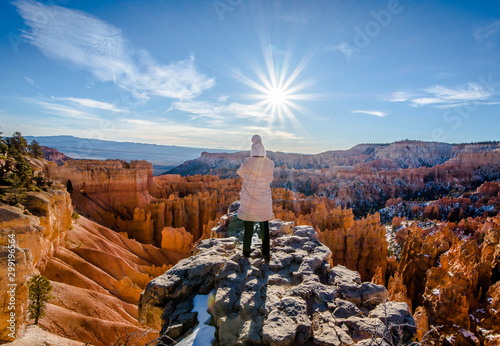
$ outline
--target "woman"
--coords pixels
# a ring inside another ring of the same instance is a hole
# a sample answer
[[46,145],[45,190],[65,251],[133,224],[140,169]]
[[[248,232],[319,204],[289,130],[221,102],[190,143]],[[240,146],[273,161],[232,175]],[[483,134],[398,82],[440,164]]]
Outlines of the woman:
[[251,250],[251,241],[255,222],[259,222],[262,235],[262,255],[269,262],[270,254],[269,225],[268,221],[273,219],[272,206],[272,198],[270,184],[273,179],[274,163],[266,157],[266,152],[262,143],[262,139],[258,134],[252,137],[252,146],[249,158],[246,159],[236,173],[243,178],[243,182],[242,189],[240,193],[240,206],[237,214],[239,219],[243,220],[245,229],[244,234],[243,251],[244,257],[249,257]]

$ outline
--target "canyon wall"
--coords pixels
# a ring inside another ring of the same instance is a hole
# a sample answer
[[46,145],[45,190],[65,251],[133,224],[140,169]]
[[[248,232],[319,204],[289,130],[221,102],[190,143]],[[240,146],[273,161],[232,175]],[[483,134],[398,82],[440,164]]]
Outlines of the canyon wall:
[[[486,180],[500,178],[500,150],[497,143],[464,145],[404,141],[386,145],[359,145],[347,151],[328,152],[316,155],[269,153],[276,165],[272,187],[298,192],[294,199],[322,198],[344,207],[353,209],[354,217],[360,218],[373,214],[393,198],[429,200],[454,191],[470,190],[479,186]],[[92,160],[68,161],[62,166],[48,166],[49,177],[65,182],[71,179],[74,189],[72,197],[78,210],[98,222],[141,242],[161,246],[163,228],[168,227],[179,228],[184,227],[196,241],[209,232],[204,228],[209,223],[221,216],[229,204],[239,198],[241,180],[237,178],[221,179],[226,176],[232,176],[248,153],[243,152],[231,154],[214,154],[204,153],[200,159],[204,166],[210,167],[209,173],[220,176],[190,176],[168,175],[153,177],[151,164],[144,161],[133,161],[129,164],[119,160],[98,161]],[[290,169],[286,163],[298,162],[300,167],[324,167],[320,169]],[[296,208],[289,203],[282,208]],[[391,222],[383,215],[383,222]],[[194,165],[192,160],[185,165]],[[274,204],[279,208],[281,201]],[[303,206],[309,203],[300,201]],[[404,169],[399,167],[414,167]]]
[[[387,200],[394,198],[431,200],[459,189],[471,190],[485,182],[500,178],[500,142],[472,144],[453,144],[407,141],[402,141],[390,144],[362,144],[345,151],[332,151],[314,155],[305,155],[268,152],[268,157],[274,161],[276,168],[272,188],[285,188],[309,196],[323,196],[333,200],[338,205],[354,209],[355,217],[362,217],[383,207]],[[186,162],[170,172],[183,175],[202,174],[216,175],[220,178],[235,178],[237,168],[248,155],[248,151],[230,154],[203,153],[200,158]]]
[[[285,166],[289,169],[301,170],[306,169],[312,170],[344,168],[365,165],[379,169],[398,170],[408,168],[431,167],[442,164],[451,159],[455,158],[461,153],[473,153],[494,151],[500,149],[500,142],[469,144],[452,144],[433,142],[425,142],[404,140],[388,144],[359,144],[350,149],[330,151],[313,155],[307,155],[267,151],[267,157],[274,161],[276,167]],[[216,175],[220,177],[236,177],[235,172],[245,158],[249,156],[248,151],[233,153],[209,153],[205,152],[197,159],[188,161],[170,171],[171,174],[190,175],[203,174]]]
[[[170,229],[183,229],[193,236],[193,243],[202,237],[207,238],[215,222],[225,211],[230,203],[238,199],[241,186],[241,179],[220,179],[214,176],[190,176],[168,175],[152,177],[152,166],[144,162],[127,164],[121,161],[69,161],[63,167],[50,166],[49,174],[62,180],[71,179],[74,187],[72,195],[76,208],[98,222],[141,242],[169,248],[180,246],[186,248],[183,240],[165,239]],[[385,276],[387,245],[379,215],[374,213],[355,221],[355,214],[361,203],[376,205],[378,200],[393,195],[403,194],[402,190],[422,193],[430,183],[461,187],[476,176],[471,168],[456,167],[456,162],[428,168],[408,169],[362,173],[344,170],[333,171],[324,169],[316,175],[331,182],[318,185],[323,192],[335,188],[335,198],[325,192],[324,196],[308,197],[284,188],[273,188],[273,210],[277,218],[287,221],[294,221],[296,225],[312,225],[325,243],[334,253],[335,264],[341,264],[359,272],[363,280],[371,280],[378,266],[382,268]],[[449,219],[454,212],[455,199],[442,199],[436,208],[422,202],[423,215],[430,217],[444,216]],[[287,180],[294,171],[278,168],[275,173],[275,180]],[[357,209],[343,209],[337,206],[358,200]],[[417,210],[413,208],[408,216],[417,216]],[[390,220],[391,215],[383,213],[384,221]],[[485,163],[479,159],[476,167]],[[465,198],[462,203],[472,203]],[[384,192],[379,186],[389,189]],[[335,181],[340,177],[341,183]],[[233,154],[222,154],[229,157]],[[490,189],[495,190],[493,184]]]
[[48,166],[49,177],[65,183],[70,179],[73,187],[72,198],[77,210],[101,224],[120,232],[126,232],[129,237],[143,243],[161,246],[163,232],[166,227],[183,228],[192,234],[194,242],[202,237],[204,225],[222,215],[228,204],[238,198],[241,182],[234,180],[221,181],[218,177],[204,177],[184,178],[174,175],[153,177],[151,164],[144,161],[133,161],[129,164],[119,160],[98,161],[94,160],[84,160],[80,161],[68,161],[62,166]]
[[[150,165],[142,162],[125,163],[118,161],[105,162],[93,161],[71,161],[72,164],[59,167],[45,161],[27,158],[36,176],[48,174],[60,181],[53,181],[42,189],[33,187],[19,199],[20,203],[11,206],[0,203],[0,226],[1,278],[0,341],[6,342],[23,337],[26,324],[30,321],[27,313],[28,301],[27,281],[34,275],[42,274],[51,281],[53,297],[46,306],[46,316],[38,323],[47,331],[82,343],[87,341],[94,345],[110,345],[131,336],[139,346],[157,337],[157,331],[146,331],[137,323],[137,305],[140,294],[150,280],[162,274],[181,259],[190,256],[192,241],[182,229],[165,229],[169,238],[180,240],[174,243],[167,243],[164,249],[138,242],[84,217],[74,211],[72,197],[86,198],[93,203],[89,206],[82,205],[97,219],[106,220],[118,208],[125,214],[132,210],[139,215],[141,210],[136,206],[146,206],[154,198],[149,194],[148,186],[155,187],[150,170]],[[72,180],[73,189],[70,194],[66,189],[68,179]]]
[[[140,345],[158,336],[153,332],[147,332],[137,323],[137,305],[140,294],[150,280],[162,274],[181,259],[189,255],[190,249],[180,252],[173,249],[166,250],[139,243],[85,218],[73,213],[70,194],[56,184],[55,188],[42,192],[27,192],[28,197],[24,205],[10,206],[0,204],[0,247],[2,264],[0,273],[2,302],[0,312],[0,341],[7,342],[22,336],[25,326],[29,321],[27,313],[28,299],[27,282],[32,275],[41,274],[47,277],[53,286],[52,293],[54,297],[47,303],[46,316],[38,323],[46,330],[73,340],[88,341],[95,345],[110,345],[127,335],[144,335]],[[9,271],[9,253],[15,261],[15,271]],[[14,313],[13,331],[9,330],[11,313]],[[13,288],[14,294],[8,293]]]
[[[1,264],[0,271],[1,296],[2,301],[0,305],[0,341],[12,341],[12,336],[24,331],[27,316],[28,296],[27,280],[33,275],[46,267],[57,248],[63,244],[66,230],[71,226],[71,215],[73,210],[68,193],[57,189],[51,189],[42,193],[28,192],[26,206],[14,207],[0,204],[0,227],[2,231],[0,237]],[[7,322],[14,312],[14,324]],[[14,326],[13,330],[6,328]]]

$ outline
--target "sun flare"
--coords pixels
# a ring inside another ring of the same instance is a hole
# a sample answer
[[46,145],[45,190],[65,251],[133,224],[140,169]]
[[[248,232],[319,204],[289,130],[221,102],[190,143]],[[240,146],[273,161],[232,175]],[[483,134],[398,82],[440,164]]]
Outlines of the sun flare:
[[288,61],[282,64],[281,69],[276,69],[274,61],[272,57],[267,57],[266,62],[266,72],[257,69],[255,72],[258,78],[258,82],[240,74],[237,76],[240,81],[255,89],[256,93],[245,95],[249,98],[257,100],[255,104],[256,108],[260,110],[260,117],[267,122],[270,129],[275,124],[282,126],[292,122],[295,125],[300,125],[295,114],[299,113],[305,114],[310,113],[296,102],[298,100],[313,100],[319,95],[300,93],[312,83],[298,82],[297,78],[306,64],[306,59],[299,64],[296,68],[290,71],[288,69],[289,65]]
[[285,106],[288,100],[287,99],[287,91],[278,87],[273,87],[267,91],[267,101],[274,107],[281,108]]

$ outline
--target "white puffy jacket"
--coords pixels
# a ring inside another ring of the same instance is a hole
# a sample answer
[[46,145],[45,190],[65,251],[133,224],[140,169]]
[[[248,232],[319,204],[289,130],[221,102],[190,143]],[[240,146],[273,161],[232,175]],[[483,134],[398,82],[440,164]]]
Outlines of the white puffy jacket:
[[240,206],[237,214],[239,219],[247,221],[261,222],[271,220],[274,216],[272,212],[272,198],[270,184],[273,179],[274,167],[274,163],[269,159],[261,157],[248,157],[243,163],[236,173],[243,178],[243,182],[242,189],[240,193]]

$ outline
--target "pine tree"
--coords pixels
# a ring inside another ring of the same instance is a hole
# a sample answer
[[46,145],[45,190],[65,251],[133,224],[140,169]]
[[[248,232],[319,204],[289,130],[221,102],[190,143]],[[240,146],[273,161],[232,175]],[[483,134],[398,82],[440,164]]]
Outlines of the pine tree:
[[45,316],[45,303],[52,298],[51,294],[52,286],[49,281],[45,276],[41,275],[36,275],[29,280],[28,285],[29,292],[28,297],[30,301],[28,308],[28,311],[30,318],[35,320],[33,324],[37,325],[39,320]]
[[7,139],[7,143],[9,147],[9,154],[12,155],[17,154],[15,153],[19,152],[23,154],[26,153],[28,147],[28,143],[25,138],[24,138],[20,132],[17,131],[13,133],[12,137],[8,138]]
[[32,156],[36,158],[43,158],[44,155],[41,147],[39,143],[35,140],[33,140],[29,146],[29,151]]
[[15,177],[17,177],[15,185],[18,187],[24,187],[28,188],[31,184],[32,176],[32,169],[29,163],[24,159],[23,155],[18,151],[15,156],[16,164],[14,168]]
[[5,155],[8,149],[8,145],[6,144],[4,139],[2,135],[3,133],[4,132],[0,132],[0,155]]
[[73,191],[73,186],[71,180],[68,179],[66,186],[68,193],[70,193],[70,195]]

